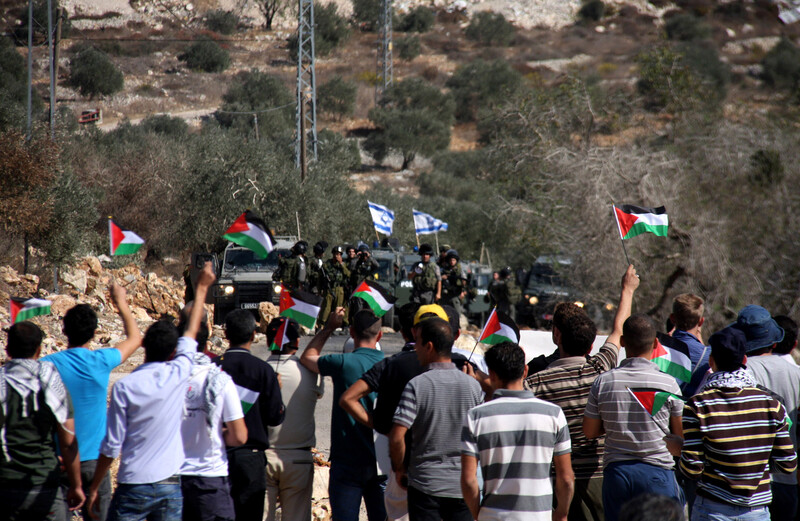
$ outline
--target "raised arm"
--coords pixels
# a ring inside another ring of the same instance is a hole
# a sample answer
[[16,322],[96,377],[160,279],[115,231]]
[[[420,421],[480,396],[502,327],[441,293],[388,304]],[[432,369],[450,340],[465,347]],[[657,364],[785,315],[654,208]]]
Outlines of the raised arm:
[[140,346],[143,338],[130,309],[127,300],[127,294],[126,290],[115,282],[113,282],[110,291],[111,300],[117,307],[119,316],[122,320],[126,339],[115,346],[120,352],[122,362],[128,359]]
[[318,360],[319,360],[321,351],[325,344],[336,329],[342,325],[345,312],[345,308],[341,307],[337,307],[330,315],[327,322],[320,332],[315,335],[301,355],[300,362],[307,368],[314,373],[319,374]]
[[207,261],[199,275],[197,281],[194,300],[195,304],[192,308],[187,327],[183,336],[196,339],[202,319],[204,310],[203,304],[206,300],[206,296],[209,289],[216,279],[211,262]]
[[606,341],[619,346],[622,333],[622,328],[625,321],[631,315],[633,295],[639,284],[639,278],[633,265],[629,265],[622,279],[622,286],[619,305],[615,316],[613,329]]

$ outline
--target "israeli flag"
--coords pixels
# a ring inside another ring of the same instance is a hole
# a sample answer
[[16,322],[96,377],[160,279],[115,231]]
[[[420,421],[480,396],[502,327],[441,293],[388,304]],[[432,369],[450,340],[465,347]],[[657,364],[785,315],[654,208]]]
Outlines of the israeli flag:
[[372,218],[374,226],[377,231],[386,235],[391,235],[393,223],[395,216],[394,212],[383,206],[368,201],[368,205]]
[[435,233],[448,230],[448,224],[425,213],[412,209],[415,228],[415,233],[419,235]]

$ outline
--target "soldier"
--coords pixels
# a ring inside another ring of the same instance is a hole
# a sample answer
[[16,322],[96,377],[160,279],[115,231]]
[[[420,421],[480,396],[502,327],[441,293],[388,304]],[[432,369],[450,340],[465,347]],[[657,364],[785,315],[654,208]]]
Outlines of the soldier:
[[516,306],[521,296],[521,290],[512,277],[512,268],[506,267],[499,272],[495,273],[495,277],[488,289],[488,296],[492,305],[496,307],[498,311],[505,313],[516,321]]
[[358,260],[356,249],[354,246],[347,244],[344,248],[346,254],[346,258],[344,260],[351,271],[354,269],[355,265]]
[[328,243],[324,241],[318,241],[313,248],[314,257],[309,261],[309,285],[313,294],[321,295],[324,290],[325,285],[321,271],[324,262],[323,255],[328,246]]
[[411,301],[420,304],[431,304],[441,299],[441,294],[442,282],[440,269],[436,262],[433,262],[431,258],[434,252],[431,244],[423,243],[419,249],[419,253],[422,259],[409,274],[409,278],[412,282],[412,292]]
[[351,270],[351,285],[352,291],[355,291],[358,287],[366,278],[371,277],[378,272],[379,266],[378,262],[371,256],[371,252],[368,246],[363,244],[358,247],[357,260]]
[[439,247],[439,256],[436,263],[440,266],[440,270],[443,270],[450,265],[447,258],[447,252],[452,249],[449,244],[445,244]]
[[448,249],[445,253],[446,266],[441,271],[442,286],[440,304],[452,306],[458,313],[460,317],[463,313],[462,304],[462,299],[466,296],[467,282],[467,278],[465,273],[460,264],[460,258],[458,252],[454,249]]
[[[331,312],[337,308],[345,306],[345,287],[350,277],[351,273],[342,257],[343,249],[341,246],[337,246],[332,249],[332,257],[324,263],[321,269],[321,276],[323,280],[322,286],[324,299],[319,319],[319,324],[325,324]],[[347,318],[345,315],[344,322],[347,325]]]
[[286,289],[305,289],[308,281],[307,262],[305,255],[308,246],[307,242],[300,240],[291,249],[292,255],[288,258],[281,258],[279,262],[279,267],[273,275],[273,279],[279,280]]

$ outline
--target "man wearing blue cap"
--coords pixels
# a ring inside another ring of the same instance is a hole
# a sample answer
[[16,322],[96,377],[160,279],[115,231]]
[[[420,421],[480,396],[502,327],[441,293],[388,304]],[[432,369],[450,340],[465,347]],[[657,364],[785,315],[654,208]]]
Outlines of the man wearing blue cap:
[[[800,367],[778,356],[773,355],[774,347],[784,339],[784,331],[763,306],[749,305],[741,310],[733,327],[742,331],[746,338],[746,350],[748,358],[747,368],[757,383],[781,397],[782,402],[791,420],[790,435],[796,452],[797,449],[797,434],[795,425],[798,419],[798,406],[800,406]],[[771,475],[772,502],[769,507],[772,521],[794,520],[798,502],[797,477],[796,471],[789,474],[774,472]]]
[[[768,477],[770,467],[784,473],[793,472],[797,466],[797,458],[789,434],[788,416],[782,404],[767,392],[758,388],[755,381],[746,370],[748,338],[739,326],[752,323],[748,319],[749,311],[742,322],[742,313],[736,324],[712,335],[709,341],[711,348],[709,363],[713,372],[700,392],[687,401],[683,415],[683,432],[685,437],[679,469],[687,478],[699,480],[691,521],[702,519],[764,521],[770,521],[768,506],[773,500]],[[768,330],[772,326],[762,323]]]

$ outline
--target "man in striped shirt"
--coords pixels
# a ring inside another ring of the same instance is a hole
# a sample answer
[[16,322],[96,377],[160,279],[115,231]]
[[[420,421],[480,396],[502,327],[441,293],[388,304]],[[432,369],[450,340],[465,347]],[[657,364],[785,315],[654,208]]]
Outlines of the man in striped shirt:
[[575,473],[575,493],[570,509],[569,517],[571,521],[604,521],[602,501],[602,461],[604,442],[603,437],[591,440],[587,439],[582,430],[583,417],[591,387],[597,377],[617,366],[622,325],[630,315],[633,295],[640,282],[632,265],[627,268],[623,277],[621,294],[613,329],[597,354],[587,358],[596,336],[596,327],[584,310],[570,303],[563,303],[557,307],[553,321],[553,340],[559,349],[559,358],[544,370],[530,376],[525,381],[525,386],[532,391],[536,397],[558,405],[563,411],[568,423],[572,445],[572,466]]
[[[491,386],[494,391],[492,401],[473,408],[467,414],[462,431],[461,472],[462,493],[474,519],[481,521],[535,521],[566,520],[573,491],[574,476],[570,460],[570,436],[565,415],[557,405],[535,398],[531,392],[523,389],[523,379],[527,372],[522,349],[517,344],[506,342],[492,347],[485,355]],[[476,471],[479,462],[485,479],[483,503],[481,503]],[[553,489],[550,479],[551,462],[555,467],[556,508],[553,512]]]
[[680,471],[688,477],[699,480],[697,495],[693,508],[692,520],[708,519],[710,514],[714,514],[714,519],[746,519],[750,521],[769,521],[770,515],[767,507],[772,500],[770,485],[770,464],[778,471],[789,473],[797,468],[797,459],[789,433],[786,409],[766,392],[756,388],[756,383],[745,370],[747,339],[742,331],[733,326],[716,333],[709,339],[711,346],[710,366],[714,372],[701,391],[686,403],[683,420],[685,440],[680,461]]

